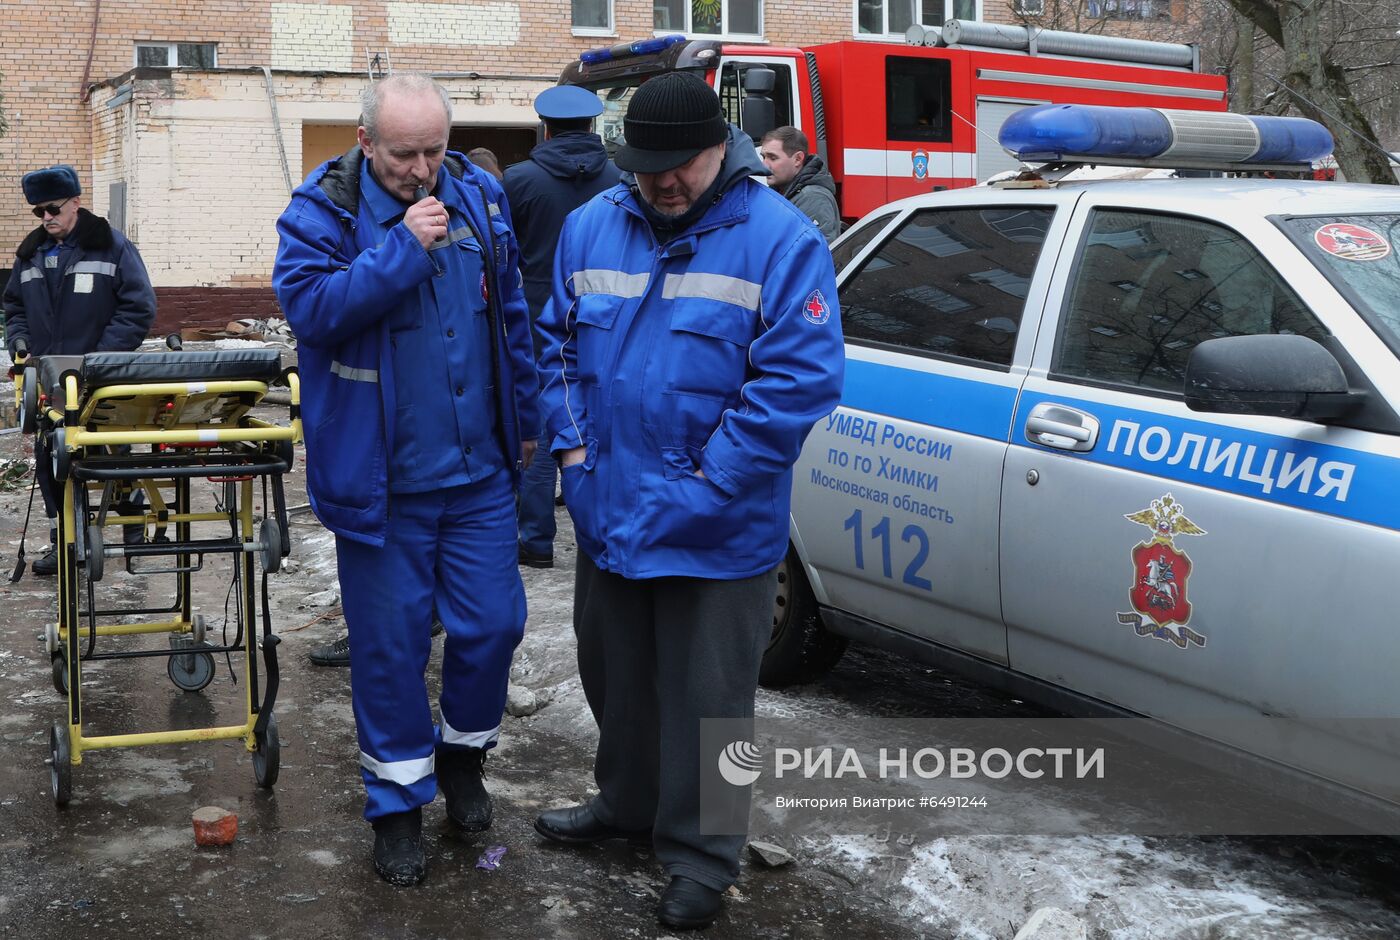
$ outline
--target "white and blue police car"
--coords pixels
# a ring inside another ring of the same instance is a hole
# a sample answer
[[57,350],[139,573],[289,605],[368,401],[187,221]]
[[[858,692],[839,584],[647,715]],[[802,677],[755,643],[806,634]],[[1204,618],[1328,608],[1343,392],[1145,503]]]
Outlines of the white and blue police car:
[[880,645],[966,672],[1018,694],[1149,718],[1223,744],[1281,770],[1361,798],[1400,804],[1400,705],[1400,632],[1389,627],[1400,600],[1400,187],[1258,178],[1046,182],[1073,161],[1244,170],[1297,169],[1331,148],[1325,129],[1300,119],[1041,105],[1009,118],[1000,139],[1013,154],[1049,165],[1039,178],[915,197],[877,209],[834,244],[848,362],[842,405],[812,431],[795,472],[791,536],[763,678],[769,686],[806,680],[833,666],[849,639]]

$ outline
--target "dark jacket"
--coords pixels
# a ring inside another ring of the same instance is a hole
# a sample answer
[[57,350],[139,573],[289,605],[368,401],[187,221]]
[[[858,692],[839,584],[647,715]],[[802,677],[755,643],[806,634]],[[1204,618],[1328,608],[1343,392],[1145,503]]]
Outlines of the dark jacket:
[[73,234],[74,248],[68,253],[57,302],[52,298],[39,249],[50,238],[41,225],[26,237],[16,252],[16,261],[3,295],[7,344],[12,356],[18,339],[26,339],[32,355],[75,355],[98,351],[128,351],[136,348],[145,338],[155,316],[156,300],[147,271],[136,247],[104,219],[80,207]]
[[[361,150],[357,148],[318,167],[297,190],[277,222],[280,241],[273,273],[273,288],[299,342],[298,353],[307,454],[307,489],[313,509],[326,527],[340,536],[375,546],[383,545],[389,522],[388,445],[394,440],[397,409],[392,345],[393,317],[404,295],[435,274],[434,261],[404,224],[395,225],[380,245],[371,225],[359,224]],[[526,307],[518,282],[518,251],[508,223],[509,210],[497,180],[450,150],[441,168],[435,195],[469,222],[472,233],[457,240],[461,249],[485,250],[496,262],[485,288],[489,298],[488,319],[494,337],[493,370],[502,450],[519,478],[522,439],[538,428],[537,388]]]
[[555,247],[566,216],[588,200],[618,183],[620,172],[608,157],[602,139],[596,134],[584,132],[567,132],[551,138],[532,149],[529,159],[507,168],[502,181],[520,246],[524,291],[532,317],[538,317],[550,295]]
[[834,240],[841,231],[840,216],[834,180],[820,156],[812,153],[804,163],[802,168],[784,191],[784,195],[816,224],[828,243]]

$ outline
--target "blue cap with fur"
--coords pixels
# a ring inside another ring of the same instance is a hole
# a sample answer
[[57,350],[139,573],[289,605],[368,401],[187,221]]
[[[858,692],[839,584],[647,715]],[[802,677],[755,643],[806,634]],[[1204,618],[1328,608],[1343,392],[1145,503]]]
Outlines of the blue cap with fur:
[[63,200],[78,196],[82,193],[76,171],[70,165],[56,165],[24,174],[21,183],[24,195],[30,205]]

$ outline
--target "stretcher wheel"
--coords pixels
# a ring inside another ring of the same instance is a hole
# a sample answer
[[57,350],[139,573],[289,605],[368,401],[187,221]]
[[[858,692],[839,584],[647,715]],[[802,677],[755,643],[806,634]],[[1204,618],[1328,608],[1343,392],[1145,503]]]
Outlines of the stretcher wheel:
[[253,763],[257,785],[262,788],[269,789],[273,787],[278,777],[280,768],[280,746],[275,715],[269,715],[265,731],[255,736],[256,748],[253,755]]
[[274,442],[274,455],[285,462],[288,472],[292,471],[295,466],[294,446],[292,441],[288,440],[281,440]]
[[53,431],[49,443],[53,476],[56,482],[63,483],[68,479],[70,467],[70,455],[66,447],[65,436],[65,429],[60,428]]
[[264,571],[268,573],[276,573],[280,568],[282,541],[281,531],[276,519],[264,519],[260,527],[259,534],[260,554]]
[[88,579],[95,582],[102,580],[104,568],[104,544],[101,525],[94,524],[87,527],[86,560],[86,569]]
[[191,623],[191,632],[190,637],[196,645],[203,645],[206,635],[206,622],[204,616],[196,613],[192,618]]
[[51,654],[51,664],[52,678],[54,687],[59,694],[67,697],[69,690],[69,672],[66,654],[61,650]]
[[187,650],[169,658],[167,672],[172,682],[179,688],[188,692],[196,692],[205,688],[212,681],[215,671],[215,663],[211,653],[192,650],[194,644],[186,642],[177,643],[177,638],[171,637],[171,643],[174,648]]
[[21,400],[20,425],[23,434],[31,434],[35,432],[38,422],[38,389],[37,370],[31,366],[25,368],[23,372],[23,390]]
[[51,790],[55,804],[60,807],[66,806],[70,801],[72,793],[72,771],[69,729],[66,724],[56,721],[51,725],[50,740],[50,758]]

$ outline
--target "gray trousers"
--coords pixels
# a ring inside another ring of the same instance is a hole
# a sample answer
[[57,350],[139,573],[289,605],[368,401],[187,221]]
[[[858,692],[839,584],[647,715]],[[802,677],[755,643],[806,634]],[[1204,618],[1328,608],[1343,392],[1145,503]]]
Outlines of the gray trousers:
[[574,615],[581,682],[601,734],[594,769],[600,793],[591,805],[602,822],[625,830],[653,829],[655,855],[669,876],[684,875],[719,891],[736,881],[744,836],[703,835],[700,831],[700,721],[706,718],[752,718],[761,657],[771,635],[775,572],[733,581],[683,577],[632,580],[598,569],[585,553],[578,553]]

